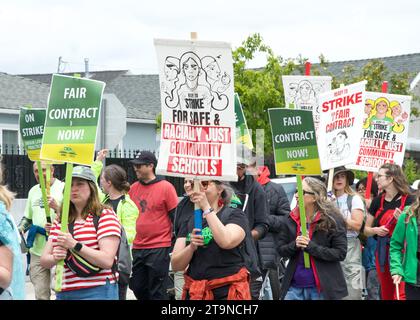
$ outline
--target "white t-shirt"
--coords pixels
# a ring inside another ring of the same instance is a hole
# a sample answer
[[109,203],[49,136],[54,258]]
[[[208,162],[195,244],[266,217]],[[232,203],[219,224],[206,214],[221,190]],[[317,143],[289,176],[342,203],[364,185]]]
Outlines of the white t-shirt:
[[[347,205],[347,202],[348,194],[345,193],[336,199],[337,205],[340,210],[340,211],[344,218],[346,220],[351,217],[351,213]],[[359,209],[363,211],[364,211],[364,205],[363,201],[360,196],[356,195],[354,195],[352,199],[352,205],[351,210]],[[359,233],[358,231],[351,230],[347,230],[347,237],[350,238],[357,237]]]

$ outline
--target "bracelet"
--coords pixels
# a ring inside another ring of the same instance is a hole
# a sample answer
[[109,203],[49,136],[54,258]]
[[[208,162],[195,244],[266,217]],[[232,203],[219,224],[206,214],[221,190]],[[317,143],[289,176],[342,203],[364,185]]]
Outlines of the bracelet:
[[211,206],[210,208],[204,211],[203,212],[203,218],[207,217],[205,216],[208,215],[210,213],[214,211],[214,210]]

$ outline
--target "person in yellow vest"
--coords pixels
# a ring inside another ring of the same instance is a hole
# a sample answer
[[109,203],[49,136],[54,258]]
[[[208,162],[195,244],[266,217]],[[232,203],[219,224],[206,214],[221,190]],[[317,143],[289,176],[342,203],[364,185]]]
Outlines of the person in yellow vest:
[[[33,163],[33,171],[35,178],[38,183],[30,189],[23,217],[18,226],[20,232],[24,233],[29,230],[30,233],[35,233],[35,238],[32,246],[29,250],[30,256],[30,269],[29,271],[30,279],[34,287],[36,300],[49,300],[51,295],[50,282],[51,273],[49,269],[43,268],[40,264],[40,258],[46,245],[47,235],[55,218],[56,214],[52,208],[50,211],[51,219],[48,223],[42,197],[41,187],[39,183],[39,174],[36,162]],[[61,206],[63,198],[64,182],[54,177],[54,166],[51,165],[50,196]],[[47,165],[41,161],[42,173],[46,182],[46,175]]]

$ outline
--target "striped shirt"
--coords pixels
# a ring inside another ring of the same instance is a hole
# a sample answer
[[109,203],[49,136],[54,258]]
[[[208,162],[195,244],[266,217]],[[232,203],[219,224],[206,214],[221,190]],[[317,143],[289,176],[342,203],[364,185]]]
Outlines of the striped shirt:
[[[99,250],[98,241],[103,238],[111,236],[116,236],[120,237],[121,233],[121,227],[118,218],[112,209],[104,209],[101,214],[98,225],[98,229],[96,231],[93,221],[93,217],[90,213],[84,221],[76,221],[74,224],[73,238],[84,245],[93,249]],[[114,276],[111,269],[102,269],[96,276],[84,278],[79,277],[64,264],[64,272],[62,282],[62,291],[68,291],[89,288],[104,285],[106,284],[106,280],[109,279],[110,283],[115,283],[116,278],[118,278],[118,273]],[[61,228],[61,224],[56,221],[51,229],[49,237],[52,239],[53,247],[57,240],[57,233]]]

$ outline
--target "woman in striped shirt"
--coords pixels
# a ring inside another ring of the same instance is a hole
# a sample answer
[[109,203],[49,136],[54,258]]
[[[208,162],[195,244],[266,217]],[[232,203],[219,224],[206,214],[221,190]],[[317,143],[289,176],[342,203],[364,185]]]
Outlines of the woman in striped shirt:
[[69,213],[69,230],[74,229],[70,234],[61,232],[61,225],[57,220],[51,229],[49,238],[41,259],[41,265],[46,268],[51,268],[63,259],[74,252],[93,265],[101,269],[98,273],[85,277],[79,277],[65,262],[62,283],[62,290],[56,294],[57,300],[118,300],[118,274],[115,267],[117,250],[120,243],[121,227],[117,217],[113,210],[103,205],[99,200],[95,176],[89,167],[78,166],[73,169]]

